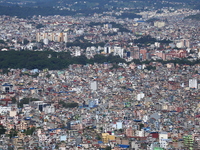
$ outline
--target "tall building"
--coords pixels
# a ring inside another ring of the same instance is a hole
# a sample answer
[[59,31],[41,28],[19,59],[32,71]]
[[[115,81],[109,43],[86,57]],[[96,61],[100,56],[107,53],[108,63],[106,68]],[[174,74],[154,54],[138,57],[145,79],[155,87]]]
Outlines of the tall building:
[[108,54],[111,53],[111,46],[108,42],[104,47],[104,53]]
[[68,37],[66,32],[64,32],[63,35],[63,42],[67,43],[68,39],[67,41]]
[[124,52],[124,50],[121,46],[113,45],[113,43],[108,43],[106,44],[105,44],[104,48],[104,52],[105,54],[109,54],[113,52],[114,55],[119,55],[122,59]]
[[139,47],[135,46],[130,48],[131,54],[130,54],[133,59],[139,59],[140,57],[140,52]]
[[168,133],[166,132],[162,132],[160,133],[159,134],[159,139],[160,147],[163,148],[167,149],[168,144],[167,139],[168,141]]
[[183,46],[187,48],[190,48],[190,40],[188,39],[182,39],[181,41]]
[[147,59],[147,55],[146,57],[147,53],[147,50],[145,49],[140,49],[140,60],[146,60]]
[[190,48],[191,47],[190,40],[188,39],[182,39],[180,40],[176,43],[176,46],[179,48],[185,48],[183,47]]
[[114,46],[114,55],[118,55],[122,58],[123,57],[124,49],[120,47],[116,46]]

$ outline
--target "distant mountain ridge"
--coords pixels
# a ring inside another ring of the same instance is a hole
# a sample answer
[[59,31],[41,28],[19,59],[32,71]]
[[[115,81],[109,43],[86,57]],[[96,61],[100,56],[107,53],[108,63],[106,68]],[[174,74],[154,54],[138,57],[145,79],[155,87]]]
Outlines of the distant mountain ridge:
[[22,17],[30,17],[34,15],[45,15],[43,16],[52,15],[83,15],[85,16],[92,15],[95,13],[101,13],[114,10],[115,11],[123,10],[123,13],[130,14],[129,16],[133,15],[134,17],[136,13],[145,10],[156,10],[160,9],[164,7],[181,8],[186,7],[184,8],[200,9],[200,4],[199,0],[164,0],[166,1],[160,0],[148,0],[150,1],[142,0],[87,0],[33,0],[3,0],[1,1],[0,2],[0,15],[6,15]]
[[0,3],[0,5],[15,5],[34,6],[65,6],[70,5],[70,6],[75,8],[82,7],[104,7],[108,6],[119,7],[140,7],[153,6],[157,7],[168,6],[177,6],[182,5],[179,3],[184,3],[184,5],[183,7],[187,6],[194,7],[200,5],[200,4],[199,0],[164,0],[166,1],[160,0],[149,0],[151,1],[143,0],[100,0],[57,0],[2,0]]

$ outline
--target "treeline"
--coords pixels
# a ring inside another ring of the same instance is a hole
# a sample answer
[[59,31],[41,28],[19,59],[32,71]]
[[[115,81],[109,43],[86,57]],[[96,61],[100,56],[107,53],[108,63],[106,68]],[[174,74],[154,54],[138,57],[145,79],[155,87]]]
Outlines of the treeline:
[[[89,64],[99,63],[101,64],[105,62],[113,63],[116,69],[117,68],[118,68],[117,64],[120,63],[126,63],[128,64],[132,62],[126,62],[126,61],[118,56],[114,56],[111,54],[107,56],[106,56],[99,54],[95,55],[93,59],[87,59],[86,56],[82,55],[78,57],[72,57],[70,53],[68,52],[60,52],[60,53],[49,51],[45,51],[41,52],[37,51],[36,52],[32,51],[1,51],[0,54],[0,69],[4,69],[11,68],[15,69],[19,68],[20,69],[24,68],[29,69],[37,69],[41,70],[47,68],[50,70],[60,70],[68,68],[69,65],[74,64],[80,64],[84,65]],[[183,65],[192,65],[199,64],[200,60],[190,61],[187,59],[176,59],[167,61],[159,60],[151,60],[145,61],[135,60],[131,61],[137,64],[149,64],[152,62],[159,62],[163,64],[171,63]]]
[[120,15],[115,17],[118,18],[124,18],[122,19],[127,18],[132,19],[137,18],[141,18],[143,16],[139,15],[135,14],[136,13],[132,13],[126,12],[128,13],[123,13]]
[[160,21],[160,19],[156,18],[151,18],[145,21],[148,23],[153,23],[157,21]]
[[187,19],[200,20],[200,12],[199,14],[193,15],[191,15],[185,18],[186,19]]
[[101,63],[105,62],[118,63],[122,63],[126,61],[118,56],[113,56],[111,55],[107,56],[99,55],[95,55],[93,59],[87,59],[84,55],[77,57],[72,57],[70,53],[68,52],[60,52],[60,53],[49,51],[41,51],[43,52],[35,51],[1,51],[0,54],[0,68],[2,69],[11,68],[18,69],[16,68],[23,69],[21,68],[32,69],[36,69],[36,68],[41,70],[47,68],[51,70],[59,70],[67,68],[70,64],[84,64],[82,65],[88,64]]
[[79,106],[79,104],[75,102],[67,103],[63,101],[59,101],[59,104],[63,106],[61,107],[68,108],[74,108]]

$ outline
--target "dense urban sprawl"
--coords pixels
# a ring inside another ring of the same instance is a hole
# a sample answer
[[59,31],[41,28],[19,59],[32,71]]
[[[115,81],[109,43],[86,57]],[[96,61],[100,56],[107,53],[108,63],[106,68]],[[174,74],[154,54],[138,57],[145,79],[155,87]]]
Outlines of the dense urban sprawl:
[[[53,149],[65,150],[70,149],[74,150],[93,149],[112,149],[116,150],[131,149],[139,150],[190,149],[197,150],[200,146],[200,132],[199,128],[200,118],[199,92],[200,86],[200,64],[191,65],[172,63],[162,63],[156,60],[163,60],[186,59],[192,62],[199,59],[200,53],[199,30],[200,22],[186,17],[200,12],[196,10],[182,9],[171,11],[163,9],[163,13],[151,12],[140,12],[142,18],[132,19],[118,19],[107,14],[95,14],[91,17],[49,16],[35,16],[28,19],[6,16],[0,16],[0,45],[1,51],[41,51],[70,52],[73,57],[84,55],[90,60],[97,55],[116,55],[130,63],[123,63],[115,64],[108,62],[89,64],[71,64],[68,68],[61,70],[54,70],[33,68],[32,70],[25,69],[10,68],[6,71],[1,69],[0,80],[1,84],[0,103],[0,150],[15,149],[19,150],[42,149],[48,150]],[[133,62],[134,60],[145,61],[149,60],[149,64],[142,63],[138,64]]]

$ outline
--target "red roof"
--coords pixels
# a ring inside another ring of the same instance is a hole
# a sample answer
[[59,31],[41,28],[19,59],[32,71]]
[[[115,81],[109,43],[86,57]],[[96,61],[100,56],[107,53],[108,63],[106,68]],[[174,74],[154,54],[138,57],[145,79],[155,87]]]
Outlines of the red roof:
[[11,99],[8,99],[4,98],[6,99],[1,99],[1,101],[11,101]]
[[199,118],[200,118],[200,115],[197,115],[194,117]]

